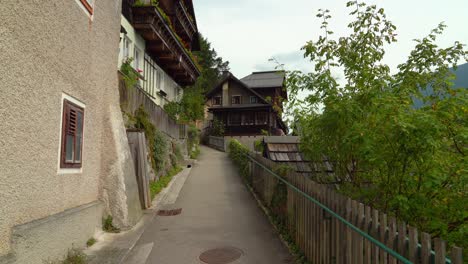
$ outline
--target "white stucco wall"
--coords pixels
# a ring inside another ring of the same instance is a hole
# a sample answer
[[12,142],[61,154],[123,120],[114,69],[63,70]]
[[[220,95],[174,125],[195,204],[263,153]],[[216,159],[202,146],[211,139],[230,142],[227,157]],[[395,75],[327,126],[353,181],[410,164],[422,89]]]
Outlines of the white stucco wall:
[[[19,250],[14,248],[12,233],[15,227],[62,213],[67,210],[104,199],[106,211],[115,215],[116,222],[122,226],[131,224],[140,212],[130,211],[128,205],[132,199],[128,199],[128,189],[125,184],[126,176],[131,178],[133,171],[119,104],[117,68],[120,24],[120,0],[95,1],[95,12],[91,20],[77,1],[30,1],[2,0],[0,7],[0,16],[2,20],[0,27],[0,103],[0,256]],[[61,124],[61,106],[63,94],[67,94],[86,105],[84,124],[83,166],[80,172],[64,174],[58,172],[58,166]],[[64,247],[71,247],[71,242],[85,244],[84,237],[72,238],[73,234],[89,234],[92,224],[55,226],[63,234],[67,234],[61,242]],[[51,240],[45,232],[31,232],[45,235],[34,240],[37,245],[47,245]],[[100,219],[102,211],[89,211]],[[83,220],[96,218],[88,215]],[[42,263],[41,259],[37,259],[37,263]]]
[[[154,89],[144,89],[153,97],[152,99],[158,106],[164,106],[168,102],[177,101],[183,96],[183,90],[165,71],[154,62],[153,62],[159,75],[161,80],[156,82]],[[145,52],[146,45],[145,41],[141,35],[139,35],[127,19],[123,16],[121,16],[121,26],[126,30],[127,34],[121,33],[120,35],[122,39],[119,46],[119,62],[118,67],[120,68],[121,64],[128,58],[124,55],[124,38],[128,38],[131,43],[129,51],[130,57],[134,58],[135,49]],[[144,70],[141,74],[147,81],[149,77],[143,65],[141,65],[135,69],[139,69]],[[162,90],[168,95],[164,97],[157,94]],[[140,85],[145,88],[143,81],[140,81]],[[144,55],[143,53],[142,62],[144,64]],[[152,76],[156,76],[156,73],[152,72]]]

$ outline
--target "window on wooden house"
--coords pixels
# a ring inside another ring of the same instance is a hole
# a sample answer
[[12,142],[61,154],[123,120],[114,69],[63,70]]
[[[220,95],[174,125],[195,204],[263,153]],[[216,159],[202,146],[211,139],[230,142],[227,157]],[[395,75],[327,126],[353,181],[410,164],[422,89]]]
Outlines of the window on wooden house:
[[84,115],[84,108],[81,107],[65,99],[63,106],[62,128],[61,151],[61,155],[60,168],[82,168],[82,159],[83,137]]
[[259,103],[258,102],[258,98],[255,96],[250,96],[250,103],[253,104]]
[[228,124],[231,125],[241,125],[242,119],[242,117],[240,113],[230,113],[228,117]]
[[256,115],[256,124],[259,125],[266,125],[268,121],[268,113],[264,112],[257,112]]
[[249,113],[245,113],[241,116],[243,117],[242,124],[243,125],[255,125],[255,113],[247,112]]
[[218,106],[222,105],[222,97],[220,96],[217,96],[213,97],[213,105],[218,105]]
[[234,105],[240,104],[242,103],[242,99],[241,101],[242,97],[239,95],[235,95],[233,96],[232,97],[232,102],[230,102]]
[[80,0],[83,5],[86,9],[91,15],[93,14],[94,0]]

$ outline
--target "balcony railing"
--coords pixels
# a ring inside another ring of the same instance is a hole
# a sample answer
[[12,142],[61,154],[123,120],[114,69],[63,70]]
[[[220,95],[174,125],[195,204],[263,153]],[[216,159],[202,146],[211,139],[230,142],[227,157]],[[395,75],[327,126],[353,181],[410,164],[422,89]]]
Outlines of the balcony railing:
[[164,71],[181,86],[193,85],[200,74],[198,67],[192,57],[191,53],[183,43],[182,38],[176,33],[172,23],[167,15],[157,7],[153,6],[135,6],[135,0],[124,0],[122,6],[122,13],[132,24],[136,31],[145,39],[146,43],[147,51]]
[[188,40],[191,40],[197,31],[196,27],[185,6],[183,2],[184,1],[179,1],[179,2],[176,8],[176,17],[184,32],[183,32],[187,37]]

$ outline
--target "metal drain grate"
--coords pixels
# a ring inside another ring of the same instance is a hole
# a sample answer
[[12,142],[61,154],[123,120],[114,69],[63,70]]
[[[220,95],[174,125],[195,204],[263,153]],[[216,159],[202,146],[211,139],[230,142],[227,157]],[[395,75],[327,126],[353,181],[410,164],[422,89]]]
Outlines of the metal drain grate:
[[173,216],[181,214],[182,210],[182,208],[178,208],[180,209],[166,210],[159,210],[157,214],[159,215],[157,216]]
[[232,262],[238,259],[243,255],[243,251],[239,249],[231,247],[226,247],[222,248],[218,248],[209,250],[202,253],[199,258],[201,261],[207,264],[227,264]]

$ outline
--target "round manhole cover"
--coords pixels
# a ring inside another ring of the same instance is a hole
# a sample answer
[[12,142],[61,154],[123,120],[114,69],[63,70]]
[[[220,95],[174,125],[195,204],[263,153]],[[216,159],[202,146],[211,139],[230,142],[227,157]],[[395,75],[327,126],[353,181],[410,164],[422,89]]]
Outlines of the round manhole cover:
[[236,248],[230,247],[226,247],[222,248],[218,248],[209,250],[202,253],[199,258],[203,262],[209,264],[227,264],[232,262],[240,258],[243,254],[242,250]]

